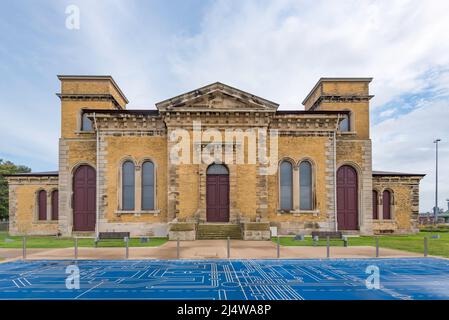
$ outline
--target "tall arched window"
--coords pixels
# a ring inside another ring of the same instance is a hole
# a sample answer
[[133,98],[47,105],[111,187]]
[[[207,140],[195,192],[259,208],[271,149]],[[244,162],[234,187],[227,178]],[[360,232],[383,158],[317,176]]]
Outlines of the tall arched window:
[[292,164],[287,161],[282,161],[280,167],[280,209],[282,210],[289,211],[293,209],[293,199],[292,201],[293,195],[293,175]]
[[145,161],[142,165],[142,210],[155,210],[155,187],[154,170],[154,166],[153,162],[149,161]]
[[58,190],[54,190],[51,194],[51,216],[52,220],[58,220],[58,216],[59,214],[58,209],[59,211],[58,204]]
[[44,190],[40,190],[38,193],[38,220],[46,220],[47,218],[47,192]]
[[300,192],[300,210],[313,210],[313,202],[312,169],[312,164],[308,161],[302,161],[299,166]]
[[86,113],[85,112],[82,116],[82,131],[92,131],[93,129],[92,125],[92,121],[88,118]]
[[383,219],[391,219],[391,192],[387,190],[385,190],[382,197],[383,199]]
[[378,219],[378,192],[375,190],[374,189],[372,193],[373,201],[373,219]]
[[122,210],[134,210],[135,206],[135,167],[133,161],[125,161],[122,166]]

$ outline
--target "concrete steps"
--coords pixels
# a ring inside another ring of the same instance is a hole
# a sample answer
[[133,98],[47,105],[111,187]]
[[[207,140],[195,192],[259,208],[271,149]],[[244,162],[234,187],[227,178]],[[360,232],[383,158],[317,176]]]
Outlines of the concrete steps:
[[214,239],[227,239],[228,236],[231,239],[242,239],[241,229],[239,224],[215,223],[206,223],[204,224],[198,224],[197,229],[197,239],[201,240]]

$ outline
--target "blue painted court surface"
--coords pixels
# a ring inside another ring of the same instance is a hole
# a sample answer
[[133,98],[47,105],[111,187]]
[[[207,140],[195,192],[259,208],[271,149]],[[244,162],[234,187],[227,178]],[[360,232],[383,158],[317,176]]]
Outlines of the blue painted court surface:
[[[232,299],[236,300],[335,299],[449,299],[449,260],[426,258],[405,258],[401,259],[359,259],[303,260],[199,260],[79,261],[77,265],[80,271],[80,289],[66,289],[66,267],[73,263],[69,261],[20,261],[0,264],[0,299]],[[380,271],[380,289],[368,289],[365,284],[367,277],[366,268],[371,265],[377,266]]]

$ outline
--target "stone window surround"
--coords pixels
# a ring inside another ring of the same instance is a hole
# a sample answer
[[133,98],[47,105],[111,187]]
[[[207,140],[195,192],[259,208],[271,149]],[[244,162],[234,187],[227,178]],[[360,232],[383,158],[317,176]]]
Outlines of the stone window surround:
[[[363,209],[364,205],[363,200],[363,184],[362,186],[363,180],[363,172],[359,165],[357,163],[350,161],[344,161],[342,162],[337,164],[336,172],[335,173],[335,177],[337,176],[337,172],[341,167],[346,165],[351,167],[356,171],[357,175],[357,191],[358,195],[357,199],[358,203],[358,208],[357,206],[358,214],[357,218],[358,220],[358,229],[359,231],[362,226],[362,224],[364,220],[363,213]],[[336,182],[337,184],[337,178],[335,178]],[[337,199],[335,199],[336,204],[337,203]],[[335,188],[337,188],[337,185],[335,185]],[[372,206],[372,200],[371,202],[371,208]],[[371,212],[371,216],[372,218],[372,214]],[[337,224],[338,226],[338,222],[336,222]]]
[[[384,188],[380,189],[374,188],[372,189],[377,192],[378,196],[377,204],[378,208],[378,219],[373,219],[374,222],[380,222],[385,221],[390,222],[395,221],[395,210],[396,204],[395,200],[394,191],[390,188]],[[390,193],[391,198],[390,209],[390,219],[383,219],[383,192],[385,191],[389,191]]]
[[[51,187],[53,188],[40,188],[35,191],[35,201],[33,218],[33,222],[37,224],[59,223],[58,222],[58,220],[52,220],[51,212],[52,210],[52,195],[53,191],[57,191],[59,189],[55,187]],[[45,191],[47,199],[46,204],[46,220],[39,220],[39,195],[40,191]]]
[[[77,130],[74,132],[77,134],[93,134],[95,133],[95,129],[91,130],[87,131],[88,130],[83,130],[83,115],[84,109],[89,109],[89,107],[83,107],[78,111],[76,119],[76,126]],[[94,128],[94,125],[92,122],[92,128]]]
[[[311,157],[303,157],[297,162],[290,157],[282,157],[278,163],[278,204],[277,215],[287,214],[291,214],[294,216],[299,216],[303,214],[313,214],[314,216],[319,214],[319,210],[317,209],[316,196],[316,173],[317,167],[315,163]],[[293,174],[293,210],[289,211],[285,211],[280,209],[280,191],[280,173],[279,175],[280,166],[283,161],[287,161],[292,164]],[[307,161],[311,164],[312,170],[312,210],[300,210],[300,180],[299,167],[301,163]]]
[[345,111],[349,111],[348,117],[349,123],[349,130],[347,131],[341,131],[340,129],[340,125],[338,125],[337,132],[338,134],[347,135],[355,134],[356,133],[355,128],[355,113],[350,109],[346,109],[348,108],[342,110]]
[[[150,157],[144,157],[137,161],[131,156],[126,156],[119,161],[118,168],[117,199],[118,201],[116,213],[117,216],[120,216],[124,214],[132,214],[136,216],[140,216],[142,214],[152,214],[156,216],[160,214],[160,210],[158,207],[157,194],[158,196],[157,187],[157,177],[158,167],[155,161]],[[134,210],[122,210],[122,172],[123,164],[127,161],[133,162],[135,171],[135,177]],[[141,170],[143,163],[148,161],[152,162],[154,166],[154,209],[150,210],[142,210],[141,206],[142,200],[142,175]]]
[[212,162],[210,163],[201,163],[198,170],[199,176],[199,187],[198,208],[195,214],[196,220],[200,222],[207,222],[206,203],[206,188],[207,168],[214,163],[224,165],[228,169],[229,181],[229,223],[235,223],[239,222],[242,218],[239,210],[237,206],[237,164],[229,163],[230,164],[224,163]]

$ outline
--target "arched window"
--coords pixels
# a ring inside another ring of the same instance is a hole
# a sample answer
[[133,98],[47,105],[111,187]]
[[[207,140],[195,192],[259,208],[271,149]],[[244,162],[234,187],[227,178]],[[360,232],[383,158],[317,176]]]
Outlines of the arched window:
[[142,165],[142,210],[155,210],[155,187],[154,170],[154,166],[153,162],[149,161],[145,161]]
[[391,192],[387,190],[385,190],[382,197],[383,199],[383,219],[391,219]]
[[58,190],[54,190],[51,194],[51,216],[52,220],[58,220],[59,211],[58,204]]
[[280,209],[283,210],[288,211],[292,210],[293,204],[292,198],[293,194],[293,180],[292,175],[293,177],[292,164],[287,161],[282,161],[280,167]]
[[339,126],[339,130],[342,132],[349,132],[350,130],[350,116],[348,115],[344,115],[341,121]]
[[93,129],[92,125],[92,121],[88,118],[86,113],[83,113],[82,118],[82,131],[92,131]]
[[226,166],[219,164],[211,164],[207,169],[207,173],[208,175],[215,174],[227,175],[228,174],[228,170],[226,167]]
[[313,202],[312,169],[312,164],[308,161],[301,161],[299,168],[300,190],[300,210],[313,210]]
[[133,161],[125,161],[122,166],[122,210],[134,210],[135,206],[135,167]]
[[47,192],[44,190],[42,190],[38,192],[38,220],[47,220]]
[[373,219],[378,219],[378,192],[375,190],[372,191],[373,203]]

